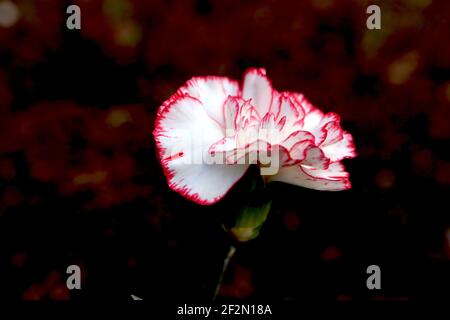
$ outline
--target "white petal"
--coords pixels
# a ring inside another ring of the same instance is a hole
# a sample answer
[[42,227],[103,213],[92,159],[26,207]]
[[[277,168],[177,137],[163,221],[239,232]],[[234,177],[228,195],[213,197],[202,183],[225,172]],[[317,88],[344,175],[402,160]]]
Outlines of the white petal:
[[338,122],[333,121],[328,123],[323,127],[323,131],[327,133],[322,143],[320,144],[321,148],[334,144],[343,139],[343,136],[344,132]]
[[322,150],[325,154],[325,156],[329,158],[332,162],[341,160],[345,158],[352,158],[356,156],[356,154],[352,135],[348,133],[344,133],[342,139],[334,144],[328,145],[322,148]]
[[297,101],[301,106],[305,113],[305,116],[303,121],[304,125],[303,126],[303,130],[310,131],[319,125],[320,121],[324,118],[324,113],[314,106],[305,98],[303,94],[295,94],[295,93],[291,95],[296,98]]
[[288,167],[284,167],[279,170],[278,174],[272,177],[270,181],[278,181],[296,185],[316,190],[337,191],[349,189],[351,186],[348,176],[349,176],[342,164],[336,162],[331,164],[326,170],[306,168],[300,165]]
[[226,136],[230,136],[235,134],[237,127],[237,118],[239,113],[240,107],[240,98],[236,97],[229,96],[223,105],[224,123],[224,127],[226,131]]
[[243,89],[243,98],[247,100],[251,98],[251,103],[255,108],[258,112],[261,117],[264,117],[267,112],[269,112],[272,103],[273,93],[272,85],[266,76],[265,69],[250,69],[244,74]]
[[179,165],[174,164],[168,167],[173,171],[173,176],[169,182],[169,186],[176,191],[182,194],[189,199],[200,204],[212,204],[223,198],[226,194],[243,175],[248,168],[248,165],[232,164],[233,165],[223,164],[201,165]]
[[223,130],[218,123],[210,118],[199,100],[186,96],[179,96],[159,114],[154,132],[160,158],[170,187],[193,201],[202,204],[211,204],[220,200],[235,183],[240,179],[247,169],[246,165],[228,165],[215,163],[208,151],[211,145],[224,138]]
[[307,150],[309,147],[314,146],[312,141],[310,140],[303,140],[294,144],[290,150],[289,151],[289,155],[293,160],[297,161],[301,161],[305,159]]
[[299,124],[303,124],[303,120],[305,115],[304,111],[301,106],[296,100],[292,94],[285,92],[279,94],[278,101],[272,105],[274,109],[272,112],[276,115],[276,119],[281,119],[282,117],[286,117],[286,126],[291,126],[295,123]]
[[228,96],[237,96],[239,93],[239,83],[224,77],[208,77],[195,77],[188,81],[184,86],[179,89],[179,93],[187,94],[199,100],[202,104],[209,116],[215,120],[224,128],[224,123],[223,106]]
[[248,126],[258,126],[261,119],[257,111],[256,110],[249,101],[247,101],[242,104],[240,108],[239,113],[237,120],[237,125],[238,129],[244,129]]
[[310,133],[306,131],[298,130],[300,131],[295,131],[290,134],[286,139],[281,142],[281,145],[287,149],[287,150],[291,150],[292,147],[297,143],[301,141],[305,141],[307,140],[311,142],[311,144],[314,144],[314,136]]
[[301,161],[302,166],[307,166],[319,169],[327,169],[330,163],[330,159],[327,158],[324,153],[319,147],[314,146],[310,146],[306,149],[305,158],[302,162]]

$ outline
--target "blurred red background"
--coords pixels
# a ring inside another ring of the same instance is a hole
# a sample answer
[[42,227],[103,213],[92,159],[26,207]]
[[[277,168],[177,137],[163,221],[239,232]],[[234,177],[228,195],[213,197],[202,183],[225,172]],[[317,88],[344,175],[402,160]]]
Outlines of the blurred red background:
[[[344,128],[354,135],[359,158],[345,162],[354,183],[352,191],[331,194],[284,186],[273,187],[274,207],[260,238],[242,247],[232,262],[220,297],[295,300],[302,297],[390,299],[448,295],[448,276],[450,252],[448,201],[450,186],[450,158],[448,153],[450,134],[450,2],[435,0],[354,1],[349,0],[261,1],[179,1],[145,0],[8,1],[8,12],[0,10],[0,273],[0,294],[8,299],[70,299],[129,298],[130,294],[162,298],[209,297],[226,251],[226,237],[220,228],[220,218],[242,197],[245,181],[219,205],[201,208],[170,191],[157,160],[151,134],[155,113],[160,104],[190,77],[200,75],[221,75],[239,79],[247,67],[265,67],[276,89],[302,92],[320,109],[341,114]],[[64,287],[66,266],[78,263],[83,269],[85,288],[71,293]],[[383,291],[367,292],[365,267],[379,263],[383,272]],[[366,29],[367,5],[378,4],[382,11],[382,30]],[[81,7],[81,30],[66,30],[66,7],[73,3]]]

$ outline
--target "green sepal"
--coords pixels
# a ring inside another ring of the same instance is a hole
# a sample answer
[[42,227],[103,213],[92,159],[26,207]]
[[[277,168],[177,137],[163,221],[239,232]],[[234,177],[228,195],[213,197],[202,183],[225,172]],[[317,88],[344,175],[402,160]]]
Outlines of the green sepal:
[[241,208],[233,222],[228,226],[224,225],[224,229],[235,239],[240,242],[245,242],[254,239],[258,236],[263,225],[266,220],[271,208],[271,204],[272,202],[261,177],[257,177],[259,178],[254,180],[250,189],[249,199],[245,205]]

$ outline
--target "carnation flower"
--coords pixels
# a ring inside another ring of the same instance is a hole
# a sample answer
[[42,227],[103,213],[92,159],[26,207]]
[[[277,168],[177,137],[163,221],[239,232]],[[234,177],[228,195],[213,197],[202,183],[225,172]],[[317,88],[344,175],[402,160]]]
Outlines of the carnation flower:
[[154,132],[159,157],[170,187],[189,199],[200,204],[212,204],[220,200],[244,174],[250,165],[260,165],[261,174],[266,182],[278,181],[318,190],[337,191],[351,188],[349,176],[340,160],[350,158],[356,156],[352,136],[341,128],[339,116],[335,113],[324,113],[315,107],[300,93],[286,92],[279,92],[273,89],[264,69],[249,69],[245,74],[241,87],[237,81],[224,77],[196,77],[191,79],[161,106],[158,112]]

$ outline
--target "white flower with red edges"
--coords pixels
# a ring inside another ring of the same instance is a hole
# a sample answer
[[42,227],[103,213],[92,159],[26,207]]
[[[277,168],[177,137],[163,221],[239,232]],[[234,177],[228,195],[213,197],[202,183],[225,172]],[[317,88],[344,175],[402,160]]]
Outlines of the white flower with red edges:
[[244,174],[252,163],[261,166],[261,173],[267,182],[278,181],[318,190],[336,191],[349,189],[351,185],[348,174],[340,161],[345,158],[352,158],[356,156],[352,135],[344,131],[340,126],[340,117],[334,113],[325,114],[310,103],[301,93],[279,92],[273,89],[264,69],[249,69],[244,76],[242,87],[237,81],[222,77],[195,77],[190,80],[162,105],[158,111],[154,133],[159,157],[170,187],[189,199],[200,204],[208,205],[219,201]]

